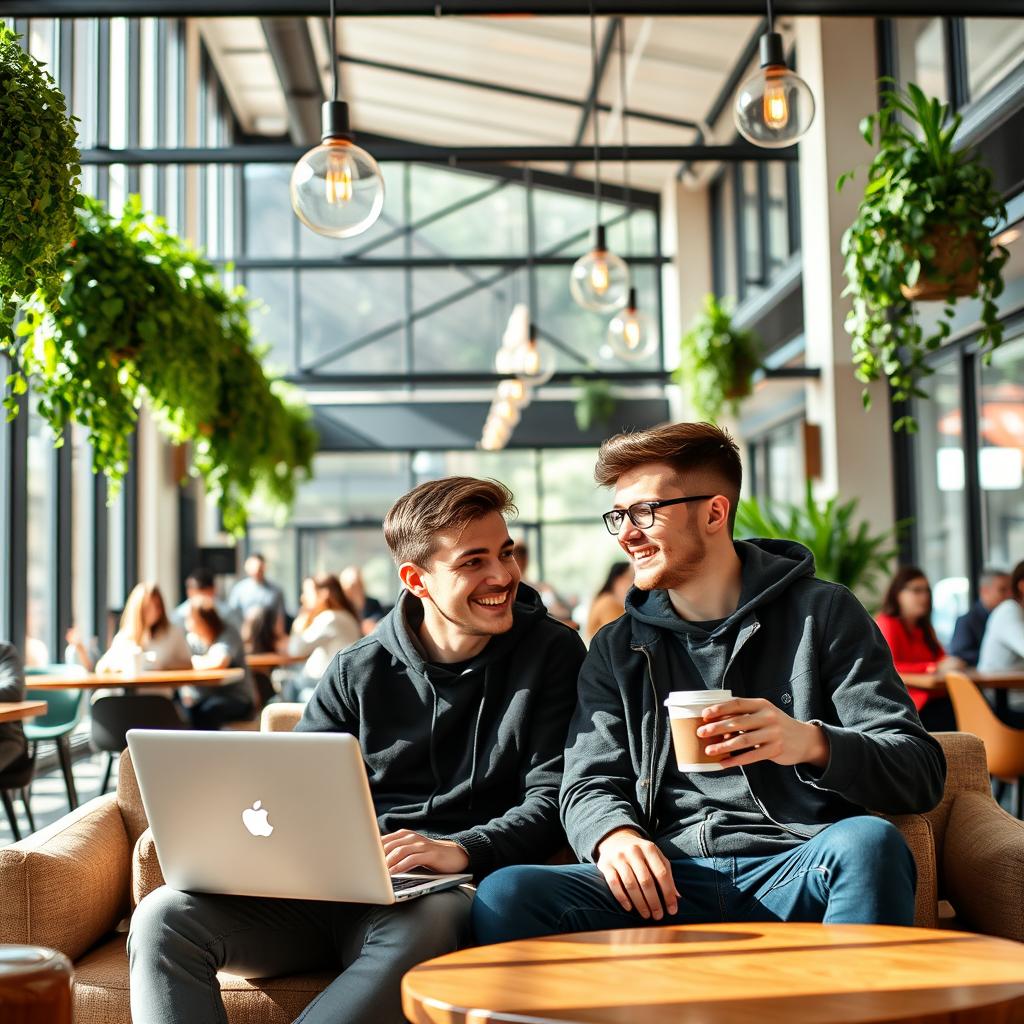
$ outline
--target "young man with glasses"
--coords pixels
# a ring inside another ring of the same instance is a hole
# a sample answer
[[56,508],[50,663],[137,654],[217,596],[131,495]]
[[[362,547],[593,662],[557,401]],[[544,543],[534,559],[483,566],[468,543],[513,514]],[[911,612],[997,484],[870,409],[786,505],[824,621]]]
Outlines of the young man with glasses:
[[[576,632],[551,618],[536,592],[521,584],[505,517],[515,512],[510,492],[498,481],[453,477],[424,483],[397,500],[385,518],[384,534],[404,586],[398,602],[370,635],[336,655],[314,693],[296,730],[349,732],[359,738],[389,869],[395,873],[422,869],[448,873],[470,872],[477,880],[505,865],[543,860],[565,846],[557,812],[566,732],[576,701],[576,681],[585,650]],[[129,942],[132,1020],[137,1024],[227,1023],[215,975],[220,969],[251,978],[320,970],[336,970],[337,978],[298,1016],[304,1024],[389,1024],[401,1021],[401,976],[415,964],[467,944],[471,893],[460,887],[390,906],[186,893],[163,886],[143,899],[132,918]],[[315,799],[315,779],[309,791],[296,799]]]
[[[595,475],[599,484],[615,487],[614,505],[604,522],[635,567],[635,586],[626,599],[626,615],[597,633],[581,672],[578,706],[570,731],[561,796],[562,819],[580,865],[511,867],[486,878],[474,903],[473,922],[478,942],[654,923],[704,923],[728,920],[790,920],[911,925],[913,921],[916,873],[912,856],[896,827],[867,811],[895,814],[927,811],[941,799],[946,768],[940,746],[924,731],[874,621],[848,589],[816,578],[811,553],[793,541],[732,539],[742,476],[738,448],[727,433],[709,424],[682,423],[612,438],[601,447]],[[707,757],[723,757],[721,770],[685,773],[676,767],[665,700],[673,690],[731,689],[732,697],[705,709],[700,732]]]

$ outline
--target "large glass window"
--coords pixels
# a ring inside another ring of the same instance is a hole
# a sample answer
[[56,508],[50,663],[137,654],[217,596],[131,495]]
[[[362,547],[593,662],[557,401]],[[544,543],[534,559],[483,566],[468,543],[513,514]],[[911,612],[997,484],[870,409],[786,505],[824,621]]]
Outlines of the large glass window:
[[933,593],[933,622],[942,643],[948,642],[956,619],[967,608],[969,567],[966,525],[968,521],[965,485],[965,456],[961,415],[961,376],[959,359],[951,358],[937,366],[935,374],[921,383],[928,397],[914,402],[914,414],[920,427],[914,445],[915,501],[915,527],[918,544],[918,560],[931,581]]
[[986,563],[1010,568],[1024,556],[1024,335],[1004,344],[995,354],[990,366],[982,366],[980,373],[979,431],[980,440],[978,471],[982,498],[985,558]]
[[944,100],[948,100],[947,77],[947,60],[943,18],[901,18],[896,21],[896,37],[898,76],[902,83],[914,82],[928,95]]
[[1001,19],[989,18],[966,18],[963,23],[965,32],[968,85],[968,92],[972,101],[978,99],[1024,63],[1024,18]]
[[25,659],[27,665],[42,665],[54,660],[53,637],[56,627],[53,617],[54,604],[54,586],[64,582],[55,580],[55,548],[54,544],[56,507],[53,498],[55,456],[54,439],[49,427],[36,411],[33,399],[29,404],[28,418],[27,489],[27,600]]

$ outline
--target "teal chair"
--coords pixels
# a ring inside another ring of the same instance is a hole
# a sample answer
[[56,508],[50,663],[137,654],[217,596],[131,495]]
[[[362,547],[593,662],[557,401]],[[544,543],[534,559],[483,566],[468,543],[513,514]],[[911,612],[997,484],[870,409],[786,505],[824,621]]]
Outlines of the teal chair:
[[[26,696],[27,700],[45,700],[49,706],[46,715],[24,722],[24,732],[34,759],[38,742],[55,741],[66,786],[70,809],[74,809],[79,805],[73,777],[70,741],[71,734],[80,721],[86,691],[78,689],[58,690],[34,690],[29,688]],[[27,674],[27,682],[31,683],[31,674]]]

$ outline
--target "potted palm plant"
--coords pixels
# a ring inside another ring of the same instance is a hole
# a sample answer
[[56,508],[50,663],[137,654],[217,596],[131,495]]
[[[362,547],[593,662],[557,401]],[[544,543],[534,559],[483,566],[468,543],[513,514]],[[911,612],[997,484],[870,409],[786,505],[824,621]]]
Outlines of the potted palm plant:
[[710,293],[705,298],[703,308],[682,338],[680,344],[680,363],[673,376],[674,381],[685,389],[694,411],[700,418],[714,422],[727,404],[735,411],[740,400],[750,394],[752,387],[752,375],[761,365],[761,344],[754,332],[735,327],[731,306]]
[[[879,111],[861,121],[861,131],[868,144],[878,143],[856,219],[842,237],[847,289],[854,303],[845,325],[853,340],[853,359],[858,378],[866,383],[887,377],[897,401],[926,396],[918,382],[931,371],[925,357],[950,335],[955,303],[959,297],[976,296],[981,300],[979,346],[985,354],[998,347],[1003,337],[995,300],[1003,290],[1002,271],[1008,253],[992,239],[993,229],[1006,215],[1002,198],[992,185],[992,175],[977,153],[956,147],[955,139],[962,117],[912,83],[902,92],[890,81]],[[926,331],[915,312],[914,302],[936,300],[946,303],[935,326]],[[916,429],[912,418],[906,415],[896,422],[896,429]],[[854,173],[848,171],[837,183],[841,189]]]
[[761,502],[754,498],[740,500],[737,510],[736,536],[794,540],[808,548],[814,557],[817,576],[861,592],[876,593],[879,574],[886,575],[898,552],[894,541],[907,522],[898,523],[894,531],[872,534],[867,522],[857,519],[857,498],[843,503],[834,497],[819,503],[814,497],[808,481],[803,503]]

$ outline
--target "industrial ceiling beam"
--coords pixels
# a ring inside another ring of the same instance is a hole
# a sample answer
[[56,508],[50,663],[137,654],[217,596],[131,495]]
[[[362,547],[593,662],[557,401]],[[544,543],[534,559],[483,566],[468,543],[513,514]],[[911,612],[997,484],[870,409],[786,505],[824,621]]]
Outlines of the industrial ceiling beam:
[[[82,152],[82,165],[178,165],[201,164],[294,163],[305,153],[301,147],[277,143],[263,144],[255,143],[211,148],[87,149]],[[373,155],[378,162],[404,161],[445,164],[527,162],[585,162],[593,159],[594,149],[588,146],[430,146],[413,143],[385,143],[372,145]],[[629,146],[628,156],[631,162],[726,161],[784,161],[797,159],[797,146],[781,149],[765,149],[746,143],[725,145],[671,145]],[[600,147],[599,156],[602,161],[623,161],[624,153],[621,144]],[[362,136],[365,145],[371,144]]]
[[260,22],[284,96],[288,117],[289,133],[292,143],[307,148],[320,142],[321,132],[321,105],[325,99],[306,20],[297,18],[265,18]]
[[[596,109],[604,77],[617,33],[621,30],[622,19],[617,17],[608,22],[598,53],[594,55],[594,64],[587,94],[583,102],[573,145],[579,147],[583,142],[589,122]],[[574,168],[574,161],[570,158],[565,169],[565,175],[572,175]]]
[[[533,90],[510,85],[471,78],[341,53],[337,56],[341,63],[381,70],[388,72],[503,94],[510,96],[577,108],[581,108],[581,101],[573,97]],[[692,120],[671,117],[649,111],[629,109],[626,112],[629,118],[674,127],[696,129],[700,126]],[[612,104],[597,103],[597,109],[604,113],[612,112]]]
[[[0,16],[27,17],[163,16],[168,17],[288,17],[325,16],[327,0],[0,0]],[[1021,0],[865,0],[775,0],[775,17],[801,15],[893,17],[944,16],[996,17],[1020,17]],[[588,0],[442,0],[337,0],[338,16],[377,16],[494,15],[585,16],[588,12]],[[761,16],[765,10],[763,0],[593,0],[598,16],[630,16],[651,15],[674,16]]]

